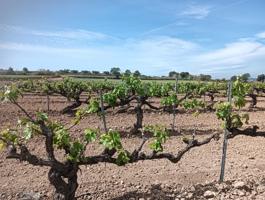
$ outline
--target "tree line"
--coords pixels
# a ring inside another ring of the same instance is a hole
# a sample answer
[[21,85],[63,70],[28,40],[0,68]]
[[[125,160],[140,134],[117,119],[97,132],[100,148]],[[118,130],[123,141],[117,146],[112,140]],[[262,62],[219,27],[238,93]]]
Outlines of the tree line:
[[[24,67],[20,70],[15,70],[11,67],[7,68],[9,69],[1,69],[0,67],[0,75],[55,75],[80,75],[104,77],[113,77],[117,79],[120,79],[122,75],[128,76],[132,75],[136,77],[147,78],[169,78],[171,79],[176,78],[180,80],[192,80],[207,81],[216,80],[218,79],[213,79],[211,75],[204,74],[194,75],[193,75],[188,72],[182,72],[170,71],[167,76],[151,76],[142,74],[139,70],[132,71],[128,69],[127,68],[124,72],[118,67],[114,67],[109,70],[110,71],[86,70],[80,70],[82,71],[77,70],[63,69],[56,71],[52,71],[48,69],[42,69],[35,71],[30,71],[28,68]],[[245,73],[241,75],[242,79],[242,81],[249,81],[251,77],[250,73]],[[256,78],[255,80],[260,82],[264,82],[265,80],[265,74],[259,74]],[[237,77],[235,75],[230,78],[230,80],[235,81]],[[226,79],[225,78],[221,79],[221,80],[225,81]]]

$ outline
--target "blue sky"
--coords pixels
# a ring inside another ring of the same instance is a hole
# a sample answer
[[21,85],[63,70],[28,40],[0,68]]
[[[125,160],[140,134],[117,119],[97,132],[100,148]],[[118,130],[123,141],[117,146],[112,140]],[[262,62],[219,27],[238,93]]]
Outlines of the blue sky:
[[215,77],[229,77],[233,75],[248,72],[254,77],[258,74],[265,72],[265,0],[259,0],[147,0],[81,0],[77,1],[63,0],[47,0],[43,1],[29,0],[0,0],[0,68],[12,67],[16,69],[27,67],[31,70],[44,69],[58,70],[63,69],[94,70],[102,71],[108,70],[112,67],[119,67],[124,71],[125,69],[136,70],[148,75],[166,75],[170,71],[187,71],[193,74],[210,74]]

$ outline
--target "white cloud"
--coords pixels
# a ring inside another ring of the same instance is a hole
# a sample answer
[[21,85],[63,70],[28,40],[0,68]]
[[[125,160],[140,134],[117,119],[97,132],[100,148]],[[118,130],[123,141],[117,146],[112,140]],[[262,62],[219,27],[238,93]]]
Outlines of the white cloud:
[[90,31],[82,29],[74,29],[76,30],[70,29],[66,30],[52,31],[39,30],[29,29],[22,27],[18,26],[2,25],[0,26],[0,30],[7,32],[15,32],[15,33],[31,35],[45,37],[61,38],[65,39],[82,40],[97,40],[114,39],[114,37],[108,35],[103,33]]
[[213,51],[199,56],[197,60],[202,61],[206,60],[209,64],[218,63],[226,63],[228,60],[230,64],[232,61],[237,62],[241,62],[248,56],[252,54],[254,54],[258,52],[260,48],[264,47],[264,45],[260,43],[256,42],[236,42],[228,44],[224,47],[224,48]]
[[174,21],[176,22],[171,23],[161,26],[151,29],[147,31],[146,31],[140,35],[146,35],[161,31],[162,30],[163,30],[176,26],[187,26],[188,24],[189,23],[178,21]]
[[[107,45],[99,48],[97,47],[75,48],[53,47],[49,46],[20,43],[0,43],[0,49],[9,50],[15,50],[32,57],[34,60],[35,56],[43,58],[37,60],[40,62],[44,62],[45,58],[52,60],[51,56],[56,56],[56,60],[61,59],[59,62],[52,65],[63,65],[63,63],[69,62],[69,66],[72,63],[76,65],[80,65],[86,63],[95,66],[125,66],[146,67],[141,71],[147,74],[150,74],[148,67],[153,67],[153,73],[166,66],[171,66],[182,57],[195,51],[199,48],[197,44],[187,41],[172,37],[164,36],[155,37],[142,39],[129,39],[124,41],[123,44]],[[10,58],[10,62],[15,59],[10,57]]]
[[180,15],[183,16],[185,16],[197,19],[203,19],[205,18],[210,14],[211,8],[210,6],[196,5],[190,5],[189,7],[182,12],[181,13]]
[[256,34],[256,37],[260,38],[265,39],[265,32],[261,32],[261,33]]
[[263,63],[265,63],[265,45],[256,39],[240,39],[232,43],[227,44],[222,48],[211,50],[205,50],[199,44],[173,37],[163,36],[157,36],[138,39],[130,39],[124,40],[122,44],[105,45],[100,47],[87,46],[83,48],[77,47],[66,48],[61,46],[55,47],[50,46],[8,42],[4,43],[0,43],[0,51],[5,52],[10,52],[6,50],[12,50],[10,54],[0,61],[0,65],[6,66],[15,65],[14,60],[21,65],[26,66],[28,62],[33,62],[35,66],[88,66],[105,66],[101,69],[97,67],[97,70],[105,70],[113,66],[117,66],[127,68],[134,70],[138,69],[145,74],[157,75],[162,73],[166,73],[171,70],[182,71],[188,71],[193,74],[208,73],[216,77],[229,77],[236,74],[240,74],[244,72],[249,72],[253,75],[264,72]]
[[226,74],[226,76],[231,76],[235,74],[240,74],[244,72],[252,72],[254,75],[261,72],[262,67],[265,60],[265,45],[256,41],[240,41],[228,44],[223,48],[195,56],[191,62],[198,63],[197,67],[200,67],[199,71],[203,73],[210,73],[214,75],[221,74]]

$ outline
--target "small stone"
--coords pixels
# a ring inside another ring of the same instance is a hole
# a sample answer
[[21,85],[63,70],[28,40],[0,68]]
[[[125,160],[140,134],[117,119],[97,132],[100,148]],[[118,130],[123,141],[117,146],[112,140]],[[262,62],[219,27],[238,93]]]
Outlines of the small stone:
[[237,181],[233,184],[234,188],[239,189],[240,189],[246,186],[244,182],[242,181]]
[[245,192],[241,190],[239,190],[237,194],[239,195],[237,196],[243,197],[241,196],[245,196]]
[[205,192],[203,196],[208,199],[211,198],[215,197],[216,196],[215,192],[209,191],[209,190]]
[[221,191],[226,189],[228,187],[227,184],[223,183],[218,184],[216,185],[217,189]]
[[188,199],[190,199],[194,196],[193,195],[192,193],[188,193],[187,196]]
[[[139,189],[142,187],[139,185],[137,185],[136,188]],[[139,200],[140,200],[140,199],[139,198]]]
[[259,185],[256,190],[258,193],[263,193],[265,190],[265,186],[261,185]]
[[249,165],[245,164],[244,163],[243,168],[247,169],[249,167],[247,166]]
[[193,186],[191,186],[190,189],[191,192],[194,192],[195,191],[195,187]]

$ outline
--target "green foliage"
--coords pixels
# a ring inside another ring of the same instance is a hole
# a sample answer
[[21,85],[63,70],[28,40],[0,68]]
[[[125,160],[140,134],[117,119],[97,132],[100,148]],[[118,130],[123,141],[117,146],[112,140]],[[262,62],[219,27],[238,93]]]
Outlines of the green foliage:
[[149,126],[144,127],[144,131],[147,131],[153,133],[154,139],[154,141],[150,143],[150,148],[156,152],[161,152],[163,151],[163,147],[162,144],[165,143],[168,137],[168,132],[167,132],[165,127],[160,126],[156,125],[156,126],[151,125]]
[[4,139],[6,141],[4,141],[0,139],[0,151],[4,149],[6,147],[7,143],[11,142],[12,143],[15,145],[19,144],[18,143],[18,139],[17,132],[13,130],[7,129],[3,130],[0,133],[0,137]]
[[69,133],[63,126],[61,126],[57,127],[54,131],[53,142],[53,144],[57,146],[57,148],[61,149],[65,147],[69,147],[70,145],[71,139]]
[[231,103],[227,102],[225,102],[217,104],[216,109],[216,114],[218,118],[219,119],[224,120],[228,119],[231,114],[232,110],[232,106]]
[[236,107],[240,108],[239,109],[245,106],[246,103],[245,96],[247,94],[248,88],[248,84],[243,82],[242,82],[240,77],[238,77],[236,81],[233,84],[233,88],[232,93],[233,97],[233,101]]
[[99,102],[97,99],[91,99],[87,107],[83,108],[80,108],[76,111],[74,121],[73,119],[73,124],[75,124],[75,125],[80,123],[81,119],[87,115],[87,114],[96,113],[100,111],[100,107]]
[[85,113],[89,113],[87,114],[92,113],[96,113],[100,111],[100,106],[99,101],[95,99],[91,99],[88,106],[87,107],[85,111]]
[[48,115],[45,113],[41,112],[37,112],[36,114],[37,118],[37,121],[48,121]]
[[116,98],[120,98],[121,99],[126,97],[127,95],[128,97],[128,90],[129,90],[124,83],[122,83],[120,84],[115,86],[113,90],[113,94],[114,94],[118,97]]
[[90,142],[92,142],[96,140],[96,138],[98,130],[92,129],[91,129],[87,128],[89,129],[85,129],[84,133],[85,141],[89,143]]
[[60,81],[57,81],[49,83],[46,82],[45,91],[49,93],[54,93],[59,94],[65,97],[69,100],[73,99],[75,100],[79,99],[80,96],[82,92],[87,91],[89,91],[89,87],[82,81],[78,81],[70,78],[66,78]]
[[68,160],[73,162],[77,162],[81,160],[82,158],[80,156],[83,151],[85,148],[85,147],[82,143],[78,141],[74,141],[71,145],[70,148],[70,152],[68,156],[67,157]]
[[130,158],[129,157],[129,153],[123,149],[121,142],[120,134],[116,131],[110,130],[106,133],[101,135],[100,139],[100,143],[106,147],[107,149],[111,150],[115,149],[116,150],[118,155],[116,161],[117,164],[119,165],[123,165],[129,162]]
[[172,95],[165,97],[161,99],[161,104],[165,106],[173,106],[174,104],[177,105],[179,104],[179,101],[176,94],[172,94]]
[[27,140],[31,139],[34,135],[37,135],[41,133],[40,127],[36,124],[32,122],[28,122],[24,125],[23,134],[24,136],[22,137],[26,140]]
[[151,83],[147,83],[146,86],[148,89],[148,95],[152,97],[155,96],[155,97],[159,97],[168,96],[168,95],[173,88],[171,84],[169,83],[162,84],[162,83],[153,82]]
[[250,88],[248,83],[244,83],[239,76],[236,81],[233,84],[232,92],[233,98],[232,97],[233,105],[231,103],[227,102],[219,103],[216,107],[216,114],[218,118],[224,121],[224,126],[225,128],[230,130],[233,128],[240,128],[242,127],[244,123],[248,123],[249,118],[248,114],[242,114],[235,112],[233,112],[233,106],[234,104],[235,108],[240,109],[245,106],[246,102],[245,97]]
[[120,135],[117,131],[110,130],[106,133],[101,135],[100,139],[100,143],[110,150],[114,149],[118,150],[123,148],[122,147]]
[[114,107],[117,101],[117,95],[113,92],[108,93],[104,94],[103,98],[104,102],[105,102],[109,105],[113,107]]
[[4,141],[0,140],[0,152],[4,149],[6,148],[6,143]]
[[14,85],[6,86],[5,85],[4,92],[3,90],[0,94],[0,100],[2,101],[6,101],[15,102],[21,95],[22,97],[22,94],[20,90],[13,84]]
[[129,162],[130,161],[129,154],[128,152],[122,149],[121,149],[117,152],[118,154],[116,162],[118,166],[119,164],[120,166],[125,164]]
[[185,109],[196,109],[203,108],[205,107],[205,103],[203,101],[195,99],[191,99],[193,100],[187,100],[182,103],[182,105],[183,105]]

